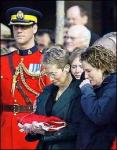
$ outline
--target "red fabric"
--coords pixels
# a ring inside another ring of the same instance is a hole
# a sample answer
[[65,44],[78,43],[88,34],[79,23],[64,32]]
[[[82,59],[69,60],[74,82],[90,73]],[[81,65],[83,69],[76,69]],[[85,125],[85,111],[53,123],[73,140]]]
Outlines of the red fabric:
[[[35,149],[37,142],[27,142],[25,139],[25,133],[21,133],[17,125],[17,117],[22,113],[19,113],[15,116],[13,112],[9,112],[3,111],[1,114],[1,138],[0,136],[1,142],[1,149]],[[16,87],[15,91],[14,96],[12,96],[11,91],[12,77],[13,79],[12,74],[9,65],[8,57],[7,55],[1,57],[1,104],[8,105],[14,105],[12,104],[17,103],[20,105],[27,105],[25,101]],[[25,60],[23,61],[26,67],[29,68],[29,65],[32,64],[37,64],[41,63],[42,58],[42,54],[38,51],[30,55],[24,56],[22,56],[18,55],[16,51],[14,52],[13,53],[13,62],[15,69],[21,61],[22,58]],[[33,89],[38,92],[41,93],[44,86],[41,82],[42,90],[39,86],[39,82],[38,78],[34,78],[29,76],[24,73],[25,79],[26,79],[26,83]],[[36,98],[36,96],[32,93],[27,90],[21,82],[20,78],[18,78],[19,81],[22,87],[24,92],[32,99],[32,102],[34,102]],[[45,76],[41,78],[43,78],[45,85],[48,85],[50,82],[47,76]],[[16,103],[15,101],[16,99]]]
[[117,150],[117,140],[116,138],[113,142],[111,149],[112,150]]
[[30,125],[33,121],[42,122],[46,122],[50,123],[54,121],[60,121],[58,122],[62,121],[64,121],[59,118],[55,116],[50,116],[50,117],[42,115],[32,114],[28,114],[30,115],[20,115],[20,118],[18,118],[18,122],[22,124],[29,123]]
[[31,114],[29,115],[24,115],[26,116],[23,115],[18,118],[18,122],[22,124],[23,124],[27,123],[32,124],[33,121],[37,121],[39,123],[43,123],[44,126],[48,128],[48,131],[56,131],[60,128],[64,127],[66,125],[64,121],[61,119],[55,116],[51,116],[49,117],[42,115]]

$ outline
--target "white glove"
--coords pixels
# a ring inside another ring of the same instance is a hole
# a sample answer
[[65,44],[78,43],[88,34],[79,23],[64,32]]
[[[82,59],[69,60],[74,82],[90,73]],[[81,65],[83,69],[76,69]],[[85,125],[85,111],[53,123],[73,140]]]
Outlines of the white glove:
[[32,124],[25,123],[23,126],[21,123],[18,123],[19,129],[20,127],[20,132],[24,132],[29,133],[31,132],[31,128]]
[[21,129],[18,131],[23,132],[24,132],[24,125],[23,125],[20,123],[18,123],[18,127]]
[[32,124],[31,128],[31,132],[35,133],[44,134],[45,132],[42,127],[41,124],[36,121],[33,121]]

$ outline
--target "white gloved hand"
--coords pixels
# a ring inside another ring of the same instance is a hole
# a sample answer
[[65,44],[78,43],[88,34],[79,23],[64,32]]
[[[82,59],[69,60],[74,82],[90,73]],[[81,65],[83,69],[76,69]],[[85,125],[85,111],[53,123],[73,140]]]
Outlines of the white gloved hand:
[[31,133],[31,130],[32,124],[25,123],[23,126],[21,123],[18,123],[18,127],[20,128],[20,132]]
[[18,127],[21,129],[18,131],[23,132],[24,132],[24,125],[23,125],[20,123],[18,123]]
[[31,132],[40,134],[44,134],[45,132],[42,127],[41,124],[36,121],[33,121],[32,124],[31,128]]
[[31,130],[32,124],[25,123],[24,126],[24,132],[29,133],[31,133]]

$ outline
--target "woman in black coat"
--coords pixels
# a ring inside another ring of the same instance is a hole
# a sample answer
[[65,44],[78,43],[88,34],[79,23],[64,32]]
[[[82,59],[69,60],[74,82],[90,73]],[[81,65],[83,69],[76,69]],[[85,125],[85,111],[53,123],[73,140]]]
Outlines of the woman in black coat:
[[74,79],[72,79],[72,77],[69,71],[70,69],[70,65],[69,67],[68,61],[69,56],[66,51],[57,47],[51,47],[44,55],[43,62],[44,68],[45,66],[46,73],[50,78],[51,79],[53,84],[50,85],[45,88],[42,94],[38,97],[37,102],[36,114],[50,116],[56,116],[60,118],[66,122],[67,126],[55,132],[44,131],[41,129],[35,127],[37,126],[33,126],[31,132],[37,134],[28,134],[25,138],[29,141],[37,140],[37,139],[41,142],[37,145],[37,149],[44,150],[56,150],[56,149],[60,150],[75,149],[76,138],[77,136],[77,132],[80,120],[80,115],[78,118],[79,111],[78,106],[79,100],[81,96],[79,85],[80,82]]

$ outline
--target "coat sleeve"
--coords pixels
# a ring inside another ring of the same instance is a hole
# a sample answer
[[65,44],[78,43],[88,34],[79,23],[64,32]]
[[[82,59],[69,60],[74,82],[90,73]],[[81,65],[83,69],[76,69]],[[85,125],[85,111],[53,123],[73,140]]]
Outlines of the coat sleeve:
[[28,133],[25,137],[25,139],[29,142],[31,142],[39,140],[42,138],[42,135],[38,134],[34,134]]
[[81,88],[82,95],[81,99],[81,103],[83,110],[85,113],[90,119],[90,120],[99,125],[106,124],[111,121],[111,119],[115,111],[116,107],[116,85],[115,83],[113,84],[110,83],[108,84],[104,87],[103,87],[101,92],[102,92],[101,96],[97,98],[97,97],[91,85],[87,84]]
[[70,141],[75,139],[76,138],[76,134],[72,131],[72,132],[67,128],[63,128],[65,129],[62,129],[56,132],[52,133],[53,132],[48,132],[43,136],[42,141],[45,142],[49,142],[64,141]]

